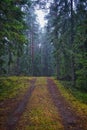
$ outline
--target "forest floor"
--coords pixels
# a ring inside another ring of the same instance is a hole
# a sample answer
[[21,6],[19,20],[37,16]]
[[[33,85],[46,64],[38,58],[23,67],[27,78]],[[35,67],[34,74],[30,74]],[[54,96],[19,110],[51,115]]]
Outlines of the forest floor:
[[3,79],[5,78],[0,79],[1,83],[0,94],[0,130],[87,130],[87,104],[81,102],[74,97],[67,89],[62,86],[60,82],[55,80],[55,79],[47,77],[10,77],[6,79]]

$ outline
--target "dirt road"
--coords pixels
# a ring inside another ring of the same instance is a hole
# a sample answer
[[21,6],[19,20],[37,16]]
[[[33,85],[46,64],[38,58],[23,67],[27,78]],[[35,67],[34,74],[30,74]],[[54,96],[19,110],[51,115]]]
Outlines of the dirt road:
[[[29,87],[24,95],[24,96],[21,101],[14,105],[14,109],[7,114],[5,118],[6,118],[6,122],[5,122],[2,124],[1,125],[0,130],[87,130],[85,123],[87,120],[87,118],[83,119],[81,119],[85,117],[83,115],[82,117],[78,114],[76,109],[73,109],[73,107],[62,95],[56,84],[52,78],[47,78],[41,77],[43,78],[37,77],[39,78],[34,78],[31,82]],[[11,105],[9,102],[9,109],[11,110]],[[2,116],[1,120],[3,120],[4,117]],[[0,113],[1,116],[3,114],[1,113]],[[5,103],[3,106],[5,107]]]

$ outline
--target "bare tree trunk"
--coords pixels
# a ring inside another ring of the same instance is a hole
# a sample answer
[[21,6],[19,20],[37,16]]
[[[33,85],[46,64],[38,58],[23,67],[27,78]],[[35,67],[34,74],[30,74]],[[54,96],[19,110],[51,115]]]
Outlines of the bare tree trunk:
[[16,68],[17,66],[16,70],[17,68],[17,72],[16,73],[18,77],[20,73],[20,69],[19,60],[19,56],[17,56],[16,66],[17,64]]
[[32,68],[32,76],[34,76],[34,48],[33,35],[33,31],[31,31],[31,56]]
[[[71,49],[73,53],[73,49],[74,35],[74,23],[73,10],[73,0],[71,0]],[[71,74],[72,82],[72,86],[75,86],[75,68],[74,64],[75,60],[74,62],[74,56],[72,52],[71,57]]]
[[11,64],[12,57],[11,54],[10,45],[8,45],[8,75],[12,74],[11,73],[11,66],[10,68]]
[[57,79],[60,79],[60,71],[59,60],[57,56],[56,59],[56,67]]

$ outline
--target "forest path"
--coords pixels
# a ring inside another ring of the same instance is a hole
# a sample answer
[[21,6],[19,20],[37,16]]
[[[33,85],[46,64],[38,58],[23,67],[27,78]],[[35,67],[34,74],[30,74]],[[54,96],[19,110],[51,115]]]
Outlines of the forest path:
[[[86,116],[82,116],[78,114],[77,113],[77,108],[75,109],[73,109],[73,105],[69,103],[69,102],[62,94],[58,86],[55,82],[53,78],[45,77],[39,77],[35,78],[32,78],[32,79],[28,88],[22,99],[22,100],[19,101],[17,105],[12,105],[12,107],[14,107],[13,111],[10,111],[6,118],[8,118],[7,119],[5,127],[4,127],[3,123],[1,128],[0,126],[0,130],[87,130],[87,126],[86,124],[87,118]],[[9,105],[9,110],[11,110],[11,104],[9,101],[8,107]],[[3,115],[1,119],[4,121],[3,118],[4,118]],[[6,107],[6,104],[4,104],[4,107]],[[6,113],[8,112],[6,111],[5,111]],[[1,114],[2,115],[2,112]]]

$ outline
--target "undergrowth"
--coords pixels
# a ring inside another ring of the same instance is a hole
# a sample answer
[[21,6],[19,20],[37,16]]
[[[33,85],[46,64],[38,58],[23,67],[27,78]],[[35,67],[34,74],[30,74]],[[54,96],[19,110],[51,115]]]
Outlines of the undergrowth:
[[82,102],[87,104],[87,92],[80,90],[75,87],[73,87],[75,88],[71,87],[71,83],[67,81],[61,81],[61,82],[64,86],[67,90],[68,88],[68,90],[73,96],[77,98],[77,100],[81,101]]
[[28,82],[30,78],[28,77],[18,77],[14,76],[12,77],[0,77],[0,100],[5,100],[6,99],[15,97],[24,90],[28,87],[29,82]]
[[[80,92],[77,92],[77,91],[75,92],[75,91],[71,91],[71,89],[68,88],[68,89],[66,87],[64,87],[65,86],[60,83],[60,81],[54,80],[58,87],[63,97],[64,96],[66,101],[67,100],[76,111],[79,115],[84,115],[84,116],[87,116],[87,104],[86,104],[78,100],[77,100],[76,96],[73,96],[77,94],[77,97],[80,97],[78,96],[80,94],[81,97],[81,95]],[[85,98],[87,98],[84,96]],[[83,94],[82,94],[83,97]],[[74,93],[72,94],[72,93]],[[77,93],[78,93],[78,94]],[[87,96],[87,95],[86,96]]]

